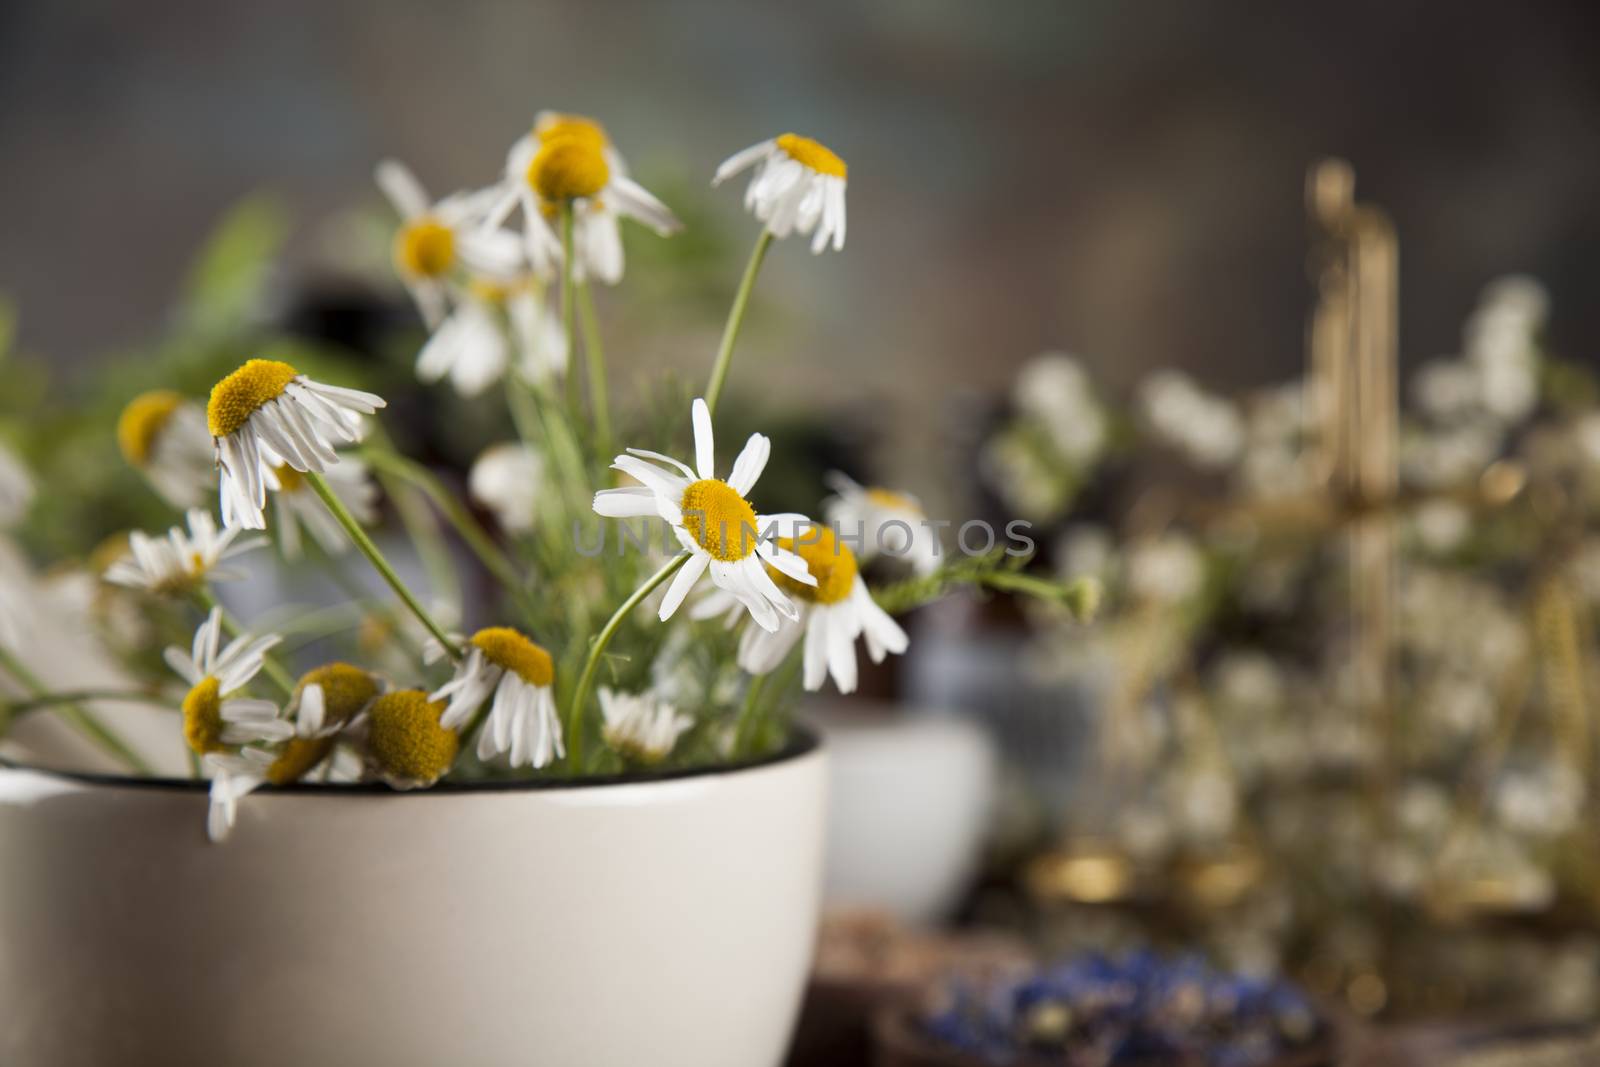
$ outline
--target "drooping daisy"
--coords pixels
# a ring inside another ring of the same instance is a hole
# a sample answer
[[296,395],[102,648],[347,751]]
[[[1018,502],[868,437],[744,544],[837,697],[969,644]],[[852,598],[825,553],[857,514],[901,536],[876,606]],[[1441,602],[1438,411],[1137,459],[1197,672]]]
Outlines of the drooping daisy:
[[668,207],[628,176],[620,158],[597,122],[580,117],[544,113],[531,134],[518,140],[508,153],[505,176],[498,189],[498,201],[488,212],[486,225],[497,226],[519,206],[523,213],[525,250],[529,263],[540,277],[552,277],[560,263],[561,241],[551,223],[563,204],[572,204],[574,225],[574,276],[580,280],[592,277],[612,285],[622,277],[623,263],[618,220],[625,217],[641,222],[661,236],[670,236],[682,227]]
[[293,735],[282,745],[270,748],[251,744],[234,753],[207,753],[203,762],[212,775],[207,833],[213,841],[225,841],[236,823],[238,802],[263,785],[283,786],[298,781],[333,755],[340,731],[365,712],[383,689],[378,679],[368,672],[348,664],[336,662],[309,671],[297,682],[288,708],[293,719]]
[[174,596],[186,594],[204,582],[240,578],[239,572],[218,568],[218,563],[264,545],[266,539],[256,536],[239,538],[243,531],[237,528],[219,530],[209,512],[192,507],[186,514],[188,530],[178,526],[172,527],[165,538],[153,538],[139,531],[130,532],[127,539],[127,552],[105,569],[103,578],[111,583],[160,595]]
[[376,167],[376,181],[404,222],[393,244],[393,258],[397,270],[430,329],[440,327],[449,305],[449,283],[465,269],[497,277],[512,278],[522,266],[522,251],[514,234],[480,223],[487,200],[484,193],[456,194],[434,203],[411,171],[395,160],[385,160]]
[[34,491],[32,479],[20,459],[4,446],[0,444],[0,528],[11,526],[21,519],[32,502]]
[[501,527],[508,533],[523,533],[533,529],[544,478],[544,462],[539,452],[523,442],[503,442],[486,448],[472,465],[467,487],[472,498],[493,512]]
[[368,671],[342,662],[334,662],[309,671],[298,680],[288,706],[296,731],[266,769],[265,780],[272,785],[285,785],[299,780],[330,756],[342,731],[363,715],[384,689],[380,680]]
[[124,408],[117,426],[119,448],[128,463],[143,473],[155,490],[175,507],[187,509],[202,504],[215,479],[215,459],[204,412],[198,404],[171,390],[154,390],[139,395]]
[[462,729],[485,700],[494,695],[489,718],[478,734],[477,755],[485,760],[509,751],[511,765],[541,768],[566,753],[553,693],[553,662],[547,651],[515,630],[507,627],[493,627],[477,631],[467,642],[467,654],[451,680],[429,696],[429,700],[449,702],[440,724],[451,729]]
[[201,755],[220,752],[231,746],[288,740],[295,733],[293,724],[279,717],[279,708],[271,701],[244,697],[238,695],[262,668],[266,652],[281,641],[278,635],[251,636],[243,633],[219,650],[222,633],[222,610],[215,607],[197,630],[191,652],[168,646],[164,657],[171,668],[192,685],[182,704],[184,737],[192,750]]
[[223,522],[225,526],[265,529],[264,510],[267,480],[275,467],[286,466],[300,472],[322,472],[339,461],[334,451],[335,441],[354,442],[360,438],[360,417],[386,405],[374,394],[319,383],[299,373],[293,366],[280,361],[251,359],[212,388],[206,416],[221,471],[220,491]]
[[811,245],[813,254],[822,252],[831,241],[835,252],[843,249],[846,232],[846,201],[847,166],[839,156],[817,141],[790,132],[737,152],[719,166],[713,179],[714,186],[753,166],[759,167],[745,195],[745,205],[777,239],[787,237],[791,232],[814,233]]
[[659,763],[669,755],[681,734],[693,726],[693,719],[687,715],[678,713],[673,706],[652,693],[627,694],[603,687],[598,690],[603,719],[602,735],[607,744],[628,762],[649,766]]
[[[298,558],[302,550],[301,531],[303,526],[329,554],[340,554],[349,547],[348,536],[305,480],[302,474],[287,465],[278,465],[267,474],[267,487],[273,491],[278,543],[285,557],[292,560]],[[376,521],[378,490],[364,461],[351,455],[340,455],[338,463],[327,468],[324,475],[331,490],[360,523],[369,524]]]
[[211,841],[220,843],[228,839],[236,824],[239,801],[265,784],[268,770],[277,758],[272,753],[262,748],[246,747],[236,753],[216,752],[206,754],[201,762],[211,777],[207,823],[207,834]]
[[792,514],[758,516],[746,498],[765,467],[770,451],[770,439],[759,433],[750,435],[726,482],[714,476],[714,442],[710,413],[704,399],[695,399],[692,410],[697,469],[662,454],[635,449],[616,457],[613,468],[641,482],[640,486],[597,491],[593,507],[598,515],[614,518],[659,517],[668,522],[690,557],[677,573],[660,606],[659,619],[668,620],[708,569],[714,583],[742,604],[762,628],[777,631],[780,618],[798,619],[798,609],[769,576],[763,560],[798,584],[816,585],[803,559],[761,535],[810,522],[803,516]]
[[864,487],[840,472],[832,472],[826,478],[836,495],[824,502],[825,513],[836,534],[849,543],[858,546],[857,556],[864,561],[881,552],[891,557],[908,560],[919,573],[930,573],[939,566],[942,554],[936,531],[928,522],[919,501],[909,494],[880,487]]
[[[856,638],[864,638],[873,663],[881,662],[887,653],[903,654],[909,643],[904,630],[875,602],[860,576],[855,555],[827,526],[816,524],[799,531],[796,538],[779,541],[802,556],[815,583],[803,584],[780,572],[772,577],[801,602],[800,618],[784,624],[774,633],[747,626],[740,638],[738,666],[752,674],[767,674],[781,664],[803,634],[803,686],[810,691],[818,690],[830,674],[840,692],[851,693],[857,685]],[[707,618],[726,613],[737,618],[728,599],[713,596],[696,605],[695,617]]]
[[431,702],[422,690],[392,691],[375,698],[367,713],[365,727],[365,756],[369,771],[397,789],[424,788],[433,784],[453,766],[459,747],[459,737],[456,731],[443,726],[440,720],[445,708],[444,702]]

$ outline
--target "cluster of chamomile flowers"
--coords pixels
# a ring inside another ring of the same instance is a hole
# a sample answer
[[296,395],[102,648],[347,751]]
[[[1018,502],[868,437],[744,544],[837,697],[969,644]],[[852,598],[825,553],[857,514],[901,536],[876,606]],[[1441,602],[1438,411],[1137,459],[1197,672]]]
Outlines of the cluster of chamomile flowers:
[[[132,534],[126,555],[106,571],[108,581],[158,595],[192,597],[210,608],[189,649],[169,648],[167,661],[188,687],[182,702],[183,739],[212,780],[209,833],[221,840],[237,820],[240,799],[256,788],[306,780],[377,780],[402,789],[430,786],[450,771],[462,750],[515,767],[545,768],[568,754],[550,651],[515,629],[495,625],[464,636],[442,630],[395,577],[361,528],[373,519],[375,489],[352,449],[383,402],[377,395],[315,381],[281,360],[251,359],[216,384],[205,407],[166,390],[148,393],[128,405],[117,431],[123,454],[187,519],[162,539]],[[514,357],[531,381],[564,371],[567,345],[542,303],[556,278],[617,282],[624,271],[618,221],[631,218],[664,235],[680,228],[670,210],[634,180],[603,129],[590,118],[546,112],[510,150],[499,182],[434,201],[405,167],[390,160],[378,166],[377,181],[401,216],[392,258],[431,333],[418,359],[419,375],[473,394],[510,372]],[[602,517],[659,517],[670,524],[683,550],[649,587],[667,584],[656,614],[668,621],[706,576],[712,586],[691,605],[692,616],[744,624],[737,662],[752,675],[769,673],[803,642],[803,685],[817,690],[828,676],[845,692],[856,685],[855,642],[863,640],[873,661],[906,650],[907,634],[871,599],[854,552],[830,527],[797,514],[759,515],[747,498],[771,454],[767,437],[753,433],[725,479],[716,476],[710,408],[702,398],[693,404],[694,465],[649,450],[627,449],[612,466],[634,484],[597,491],[593,510]],[[331,551],[360,546],[430,633],[429,658],[450,656],[454,673],[436,688],[403,688],[374,671],[335,661],[293,678],[277,658],[278,635],[244,633],[211,599],[209,584],[234,575],[220,565],[262,545],[271,503],[280,547],[291,552],[304,529]],[[714,184],[754,167],[745,202],[770,239],[810,234],[812,252],[843,248],[846,164],[815,140],[787,134],[740,151],[716,170]],[[599,688],[600,736],[627,766],[651,766],[665,759],[694,720],[657,695]],[[865,546],[894,543],[924,571],[938,560],[915,499],[840,479],[827,518],[860,529]],[[471,486],[502,494],[529,473],[529,455],[499,456],[493,478],[475,469]],[[580,681],[568,723],[581,722],[588,677]],[[202,505],[214,485],[220,497],[221,528]],[[527,519],[509,504],[496,510],[509,530]],[[520,234],[504,227],[519,212]]]
[[[417,359],[417,372],[424,381],[448,379],[461,395],[476,396],[513,370],[535,383],[566,372],[570,341],[549,302],[569,248],[572,279],[614,285],[622,279],[625,266],[620,221],[633,220],[666,237],[683,228],[672,210],[630,176],[627,162],[598,121],[583,116],[547,111],[539,114],[531,131],[510,146],[500,179],[487,186],[434,199],[405,165],[388,159],[377,167],[376,180],[402,220],[391,250],[395,268],[431,332]],[[755,167],[745,204],[775,238],[811,233],[813,252],[842,249],[846,230],[844,161],[819,143],[791,132],[741,151],[717,168],[714,184]],[[508,227],[519,216],[520,233]]]

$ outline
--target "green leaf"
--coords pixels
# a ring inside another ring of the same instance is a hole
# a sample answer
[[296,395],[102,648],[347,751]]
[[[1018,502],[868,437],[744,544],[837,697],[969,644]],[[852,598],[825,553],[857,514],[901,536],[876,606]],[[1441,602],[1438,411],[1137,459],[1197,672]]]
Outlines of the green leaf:
[[275,260],[282,249],[289,231],[288,213],[280,201],[267,193],[251,194],[227,211],[208,237],[190,269],[179,306],[180,320],[194,329],[209,331],[236,328],[259,303]]

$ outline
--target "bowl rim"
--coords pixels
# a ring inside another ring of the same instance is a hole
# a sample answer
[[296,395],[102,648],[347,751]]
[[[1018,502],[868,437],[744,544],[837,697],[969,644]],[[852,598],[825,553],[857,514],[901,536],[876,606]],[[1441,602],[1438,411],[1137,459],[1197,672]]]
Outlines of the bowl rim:
[[[297,782],[282,786],[262,785],[253,796],[294,795],[419,797],[476,795],[494,793],[531,793],[577,791],[736,775],[799,761],[821,751],[824,743],[818,730],[798,722],[790,726],[788,739],[780,749],[757,758],[731,763],[571,778],[494,779],[475,781],[441,781],[430,787],[406,790],[395,789],[382,782],[353,783]],[[164,776],[136,776],[102,772],[75,771],[39,766],[0,755],[0,776],[12,770],[43,775],[89,787],[196,793],[209,793],[210,780]]]

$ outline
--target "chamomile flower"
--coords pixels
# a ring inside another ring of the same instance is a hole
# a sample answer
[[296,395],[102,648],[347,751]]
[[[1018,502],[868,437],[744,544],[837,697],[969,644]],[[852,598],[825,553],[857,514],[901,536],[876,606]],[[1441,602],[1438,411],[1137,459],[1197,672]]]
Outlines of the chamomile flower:
[[613,468],[639,481],[641,486],[598,491],[592,504],[597,514],[610,518],[659,517],[668,522],[680,543],[690,554],[671,584],[659,608],[659,619],[668,620],[708,569],[714,583],[741,603],[764,630],[778,631],[781,618],[798,619],[798,608],[773,581],[763,561],[798,584],[816,585],[803,559],[762,536],[775,529],[809,523],[806,517],[792,514],[758,516],[746,498],[762,472],[770,454],[770,439],[752,433],[725,482],[714,475],[714,442],[710,413],[704,399],[695,399],[692,410],[696,458],[696,469],[668,456],[633,448],[615,458]]
[[252,636],[243,633],[219,649],[222,633],[222,610],[215,607],[196,631],[191,652],[168,646],[164,655],[169,666],[192,686],[182,703],[184,737],[192,750],[201,755],[222,752],[231,746],[288,740],[295,732],[293,724],[279,717],[279,708],[271,701],[247,698],[238,695],[262,668],[266,653],[280,641],[279,635]]
[[276,757],[263,749],[247,747],[237,753],[217,752],[205,754],[202,763],[211,776],[207,825],[207,835],[213,842],[220,843],[228,839],[236,825],[238,804],[245,797],[265,784],[267,772]]
[[673,706],[652,693],[626,694],[603,687],[598,690],[603,719],[602,734],[607,744],[627,761],[647,766],[659,763],[669,755],[680,735],[693,726],[693,720],[690,716],[678,713]]
[[205,582],[240,578],[239,572],[219,568],[217,564],[266,544],[262,537],[238,537],[243,531],[237,528],[219,530],[210,513],[193,507],[186,514],[187,531],[182,527],[172,527],[165,538],[153,538],[139,531],[130,532],[127,539],[127,552],[106,568],[103,578],[111,583],[160,595],[175,596],[187,593]]
[[540,769],[565,752],[561,729],[553,694],[553,662],[547,651],[512,628],[494,627],[477,631],[467,642],[467,653],[451,680],[428,697],[434,701],[449,701],[440,722],[444,727],[459,730],[466,725],[483,702],[493,695],[489,718],[479,732],[477,755],[485,760],[509,751],[511,766],[529,765]]
[[941,553],[939,541],[918,500],[909,494],[879,487],[864,487],[842,473],[833,471],[826,479],[836,494],[824,503],[825,513],[830,523],[843,539],[860,546],[857,556],[864,561],[879,553],[910,561],[919,573],[930,573],[940,565]]
[[532,381],[543,381],[565,370],[566,352],[565,336],[557,316],[546,306],[542,284],[530,278],[506,284],[486,278],[475,278],[457,291],[454,307],[420,351],[416,367],[419,380],[432,383],[448,377],[456,391],[466,397],[477,396],[504,376],[515,355],[525,375]]
[[817,141],[790,132],[737,152],[719,166],[713,179],[714,186],[753,166],[758,168],[745,194],[745,205],[777,239],[786,237],[792,232],[814,234],[810,248],[814,254],[822,252],[831,242],[835,252],[843,249],[846,232],[846,201],[847,166],[839,156]]
[[344,663],[331,663],[308,672],[297,684],[289,706],[295,720],[293,735],[276,750],[252,745],[240,749],[237,754],[215,753],[206,755],[204,764],[214,772],[208,830],[213,840],[223,840],[235,824],[237,802],[262,785],[283,786],[299,780],[333,755],[340,731],[364,714],[383,690],[378,680],[368,672]]
[[34,494],[33,482],[26,468],[14,454],[4,446],[0,444],[0,528],[11,526],[21,519],[31,504]]
[[435,783],[453,764],[459,749],[459,733],[441,724],[445,703],[431,701],[422,690],[400,690],[383,694],[374,700],[367,713],[365,723],[365,755],[369,771],[398,789],[424,788]]
[[[909,643],[904,630],[875,602],[859,574],[855,553],[826,526],[815,524],[797,531],[797,537],[779,542],[801,555],[814,581],[805,585],[777,571],[772,577],[801,602],[800,616],[771,632],[747,626],[740,638],[738,666],[752,674],[765,674],[777,669],[803,635],[803,688],[818,691],[830,674],[840,692],[851,693],[857,685],[856,639],[864,638],[872,662],[881,662],[888,653],[903,654]],[[695,615],[703,619],[726,613],[736,618],[729,600],[713,595],[696,606]]]
[[625,166],[598,123],[584,117],[543,112],[531,134],[518,140],[508,153],[504,179],[498,188],[498,201],[488,212],[486,225],[498,225],[520,206],[523,215],[525,249],[529,264],[540,277],[552,277],[561,260],[561,241],[551,223],[563,204],[571,204],[574,224],[574,277],[615,284],[623,274],[623,257],[618,222],[625,217],[641,222],[661,236],[670,236],[682,227],[668,207],[627,175]]
[[187,509],[201,504],[214,483],[215,459],[204,412],[198,404],[171,390],[154,390],[139,395],[124,408],[117,425],[117,439],[122,454],[130,465],[141,471],[156,491],[174,507]]
[[360,417],[386,405],[374,394],[319,383],[299,373],[291,364],[253,358],[214,386],[206,412],[219,466],[222,519],[226,527],[266,528],[263,512],[267,483],[275,468],[283,465],[300,472],[322,472],[337,463],[334,442],[356,442],[360,436]]
[[503,442],[486,448],[472,465],[468,480],[468,490],[474,500],[491,510],[502,528],[509,533],[525,533],[533,528],[544,480],[544,462],[540,453],[522,442]]
[[[329,554],[340,554],[349,547],[348,536],[306,481],[304,475],[287,465],[278,465],[268,473],[266,485],[273,491],[278,544],[287,560],[297,559],[302,552],[302,526]],[[377,520],[377,490],[364,460],[343,454],[336,464],[327,468],[325,475],[329,488],[359,522],[369,524]]]
[[279,786],[298,781],[332,755],[341,733],[363,715],[384,689],[378,678],[366,671],[346,663],[334,662],[307,672],[296,684],[288,708],[294,724],[294,735],[274,755],[263,776],[267,783]]
[[431,330],[440,327],[449,305],[449,284],[463,269],[499,277],[513,277],[522,265],[522,252],[514,234],[479,223],[487,203],[483,193],[456,194],[434,203],[409,169],[396,161],[386,160],[376,168],[376,181],[404,222],[393,244],[393,259],[398,272]]
[[303,676],[296,685],[289,709],[294,719],[293,735],[276,748],[248,745],[233,753],[208,753],[202,762],[212,775],[207,833],[213,841],[226,840],[235,825],[239,801],[263,785],[283,786],[298,781],[334,756],[340,732],[364,713],[383,690],[377,678],[360,668],[337,662],[314,669]]

